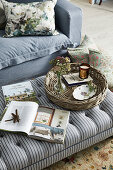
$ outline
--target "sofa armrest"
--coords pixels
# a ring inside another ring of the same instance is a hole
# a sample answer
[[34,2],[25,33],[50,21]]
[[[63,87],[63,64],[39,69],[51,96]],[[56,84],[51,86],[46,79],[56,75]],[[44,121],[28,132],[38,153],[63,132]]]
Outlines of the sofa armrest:
[[69,37],[72,42],[74,43],[75,47],[79,45],[80,44],[81,36],[82,20],[82,13],[81,9],[73,4],[66,0],[58,0],[56,6],[55,6],[56,28],[57,28],[68,37]]

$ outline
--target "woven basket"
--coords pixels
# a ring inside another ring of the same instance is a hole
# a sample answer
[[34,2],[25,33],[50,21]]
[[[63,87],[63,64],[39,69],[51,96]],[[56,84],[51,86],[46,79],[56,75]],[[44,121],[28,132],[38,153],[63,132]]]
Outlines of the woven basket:
[[[91,98],[83,100],[82,101],[74,99],[73,95],[72,94],[74,90],[77,86],[71,87],[67,87],[65,91],[61,94],[57,93],[54,89],[54,86],[57,81],[57,78],[52,69],[47,73],[45,81],[45,89],[47,96],[52,102],[61,107],[70,110],[83,110],[91,108],[97,105],[103,101],[106,95],[106,90],[108,86],[107,87],[107,82],[104,75],[101,74],[100,71],[98,71],[95,69],[91,67],[90,66],[90,71],[89,73],[93,80],[93,83],[97,86],[97,90],[95,95]],[[71,72],[78,72],[79,66],[78,64],[71,64]]]

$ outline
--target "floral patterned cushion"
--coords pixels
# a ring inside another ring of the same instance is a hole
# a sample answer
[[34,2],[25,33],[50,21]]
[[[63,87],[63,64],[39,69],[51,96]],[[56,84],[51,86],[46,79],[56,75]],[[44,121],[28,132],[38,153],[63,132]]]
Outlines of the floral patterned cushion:
[[80,47],[85,48],[85,49],[89,55],[89,47],[90,49],[99,50],[93,39],[89,36],[85,35],[83,40],[80,46]]
[[6,33],[5,37],[19,36],[24,35],[53,35],[55,32],[55,16],[54,9],[56,2],[56,0],[52,0],[43,2],[39,2],[27,3],[26,4],[22,3],[21,4],[15,3],[10,2],[10,3],[3,0],[1,0],[3,4],[7,21],[5,32]]
[[72,62],[79,63],[89,63],[89,48],[98,50],[98,49],[92,38],[88,37],[90,36],[85,35],[83,40],[80,46],[76,48],[68,48],[68,52],[70,57],[72,61]]
[[106,78],[110,89],[113,89],[113,58],[112,56],[108,56],[105,52],[100,52],[95,50],[89,49],[89,64],[100,71],[101,73],[105,75]]
[[3,6],[0,0],[0,30],[5,28],[6,23],[6,19],[5,14],[3,8]]
[[84,48],[78,48],[80,47],[76,48],[68,48],[68,53],[70,57],[72,62],[77,63],[88,63],[89,61],[89,55]]

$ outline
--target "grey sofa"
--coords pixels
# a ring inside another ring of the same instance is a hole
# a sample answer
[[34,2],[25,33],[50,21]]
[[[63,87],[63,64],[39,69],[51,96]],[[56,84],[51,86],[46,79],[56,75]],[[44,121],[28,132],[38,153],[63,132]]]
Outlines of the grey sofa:
[[[75,47],[79,45],[81,37],[82,18],[82,14],[81,9],[77,7],[69,2],[65,0],[58,0],[58,1],[55,8],[56,24],[56,29],[58,29],[60,33],[59,35],[53,36],[29,36],[23,37],[5,38],[1,37],[4,35],[4,30],[0,31],[0,85],[8,84],[14,82],[16,82],[22,80],[31,78],[35,76],[38,76],[43,75],[49,70],[51,66],[50,67],[49,61],[53,58],[59,55],[62,55],[66,53],[66,48],[74,45]],[[10,0],[8,1],[19,2],[25,2],[38,1],[36,0]]]

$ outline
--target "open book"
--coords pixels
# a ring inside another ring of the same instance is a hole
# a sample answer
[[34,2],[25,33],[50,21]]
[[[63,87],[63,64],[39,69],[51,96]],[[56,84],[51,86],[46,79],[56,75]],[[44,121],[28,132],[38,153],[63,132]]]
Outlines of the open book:
[[25,101],[27,102],[21,101],[11,101],[4,115],[0,124],[0,130],[10,131],[15,132],[22,132],[26,133],[29,137],[37,139],[41,139],[52,142],[60,143],[64,143],[64,141],[66,130],[67,125],[69,120],[69,116],[70,112],[65,110],[54,109],[42,106],[38,107],[40,106],[36,103],[34,102],[29,101],[31,102]]

